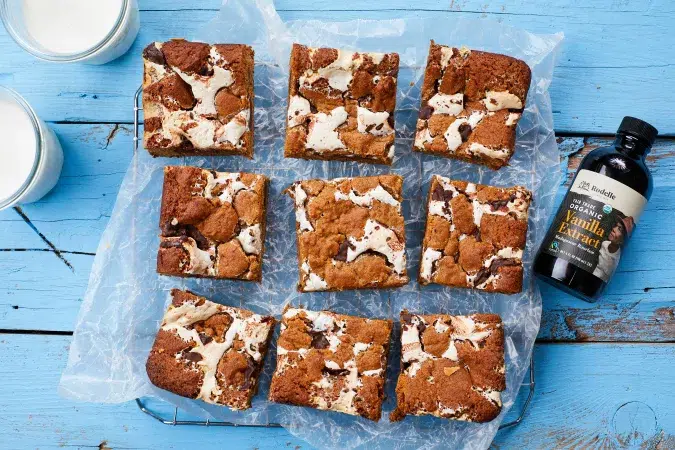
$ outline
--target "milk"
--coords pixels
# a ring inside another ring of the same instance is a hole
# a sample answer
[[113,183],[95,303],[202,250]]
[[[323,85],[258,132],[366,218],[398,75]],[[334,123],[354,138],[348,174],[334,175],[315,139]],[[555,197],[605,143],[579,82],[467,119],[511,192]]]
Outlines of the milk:
[[0,96],[0,139],[2,143],[0,147],[0,200],[8,198],[18,191],[30,176],[36,157],[36,138],[33,123],[29,116],[19,104],[12,100]]
[[21,17],[24,32],[31,42],[32,51],[43,58],[66,62],[79,61],[100,64],[107,62],[120,56],[128,50],[137,35],[140,24],[137,4],[136,0],[21,0],[21,13],[16,16]]
[[26,203],[37,201],[53,188],[59,178],[63,162],[63,151],[53,131],[30,111],[28,105],[13,92],[0,87],[0,209],[20,203]]

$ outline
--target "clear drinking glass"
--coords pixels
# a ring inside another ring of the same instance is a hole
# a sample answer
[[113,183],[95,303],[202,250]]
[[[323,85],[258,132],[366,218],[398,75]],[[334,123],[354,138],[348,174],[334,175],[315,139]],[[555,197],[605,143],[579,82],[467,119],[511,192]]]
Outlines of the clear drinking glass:
[[[0,210],[22,203],[29,203],[37,201],[49,192],[56,184],[60,176],[63,164],[63,151],[58,139],[54,133],[36,114],[27,102],[17,92],[0,85],[0,102],[9,102],[16,105],[25,112],[33,126],[35,147],[33,164],[23,183],[2,192],[10,192],[9,195],[3,195],[0,199]],[[3,121],[3,126],[11,126],[11,121],[7,123]],[[21,151],[20,148],[14,151]]]
[[[140,21],[137,0],[123,0],[115,24],[108,34],[99,43],[81,52],[69,54],[57,53],[46,49],[27,31],[23,9],[24,1],[14,0],[0,0],[0,18],[9,34],[19,46],[38,58],[49,61],[66,63],[75,62],[85,62],[91,64],[104,64],[121,56],[128,51],[137,36],[140,26]],[[89,0],[95,3],[102,0]],[[57,0],[45,0],[49,1],[59,1]]]

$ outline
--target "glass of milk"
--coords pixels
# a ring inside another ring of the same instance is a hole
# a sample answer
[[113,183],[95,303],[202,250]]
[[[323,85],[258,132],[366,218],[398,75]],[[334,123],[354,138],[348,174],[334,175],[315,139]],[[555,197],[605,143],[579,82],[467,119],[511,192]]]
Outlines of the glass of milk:
[[140,23],[137,0],[0,0],[0,16],[8,32],[17,43],[28,52],[41,59],[56,62],[84,62],[92,64],[104,64],[123,55],[131,46],[139,31]]
[[0,210],[22,203],[35,202],[48,193],[55,185],[60,175],[63,163],[63,153],[60,143],[51,129],[37,116],[33,110],[20,95],[8,88],[0,86],[0,134],[2,141],[0,148]]

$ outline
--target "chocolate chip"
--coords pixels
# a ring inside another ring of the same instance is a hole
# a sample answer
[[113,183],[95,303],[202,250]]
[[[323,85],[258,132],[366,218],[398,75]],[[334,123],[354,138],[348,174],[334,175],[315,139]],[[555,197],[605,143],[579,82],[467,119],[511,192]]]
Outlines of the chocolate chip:
[[447,191],[439,184],[438,183],[432,192],[432,200],[437,201],[450,201],[452,198],[453,194],[451,191]]
[[475,287],[479,286],[486,281],[490,277],[491,273],[490,269],[488,268],[481,268],[478,272],[475,279],[474,280],[474,285]]
[[[162,226],[162,236],[167,237],[189,237],[195,240],[198,248],[202,250],[208,250],[210,246],[209,240],[193,225],[184,225],[182,224],[172,225],[169,221]],[[180,245],[172,245],[176,247]]]
[[195,363],[201,361],[203,358],[201,354],[195,352],[183,350],[181,353],[182,358]]
[[423,107],[422,107],[419,112],[419,119],[426,120],[430,118],[434,110],[432,106],[427,105]]
[[250,388],[252,384],[252,378],[257,369],[257,367],[255,363],[249,355],[245,355],[247,360],[247,367],[244,373],[244,383],[241,385],[240,390],[245,390]]
[[412,314],[411,314],[407,311],[403,312],[402,312],[400,316],[402,323],[407,324],[411,324]]
[[425,323],[420,319],[417,326],[420,337],[422,335],[426,328],[427,327]]
[[329,348],[330,344],[324,333],[320,331],[314,331],[312,329],[309,333],[312,338],[311,347],[317,349],[324,349]]
[[347,375],[350,371],[346,369],[334,369],[326,367],[325,366],[322,370],[324,373],[335,376]]
[[154,43],[152,43],[146,47],[143,52],[143,58],[153,63],[161,65],[166,65],[166,61],[163,52],[159,49],[158,49]]
[[351,247],[351,245],[348,240],[344,240],[340,245],[337,253],[334,258],[335,260],[340,261],[346,262],[349,248]]
[[374,126],[373,124],[368,124],[370,125],[367,125],[365,131],[368,133],[372,131],[370,130],[372,130]]
[[462,142],[466,142],[468,139],[472,131],[472,126],[467,123],[462,123],[458,128],[462,141]]
[[161,248],[182,248],[183,244],[183,243],[187,241],[187,237],[183,236],[178,239],[170,240],[166,240],[161,242],[160,245]]
[[492,261],[490,268],[491,274],[497,274],[499,267],[514,266],[519,266],[520,264],[517,259],[511,258],[499,258]]
[[205,345],[212,341],[213,339],[212,337],[204,333],[199,333],[199,338],[203,345]]
[[490,204],[492,208],[493,211],[499,210],[500,208],[504,207],[508,204],[509,200],[508,199],[506,200],[501,200],[490,202]]
[[385,124],[381,123],[379,124],[374,128],[378,131],[380,131],[383,127],[383,125]]

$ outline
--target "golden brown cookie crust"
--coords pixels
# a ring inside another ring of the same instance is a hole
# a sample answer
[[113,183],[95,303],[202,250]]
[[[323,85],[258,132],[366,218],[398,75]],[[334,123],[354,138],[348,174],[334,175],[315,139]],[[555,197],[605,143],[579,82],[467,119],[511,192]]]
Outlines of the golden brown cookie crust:
[[493,169],[498,169],[508,164],[515,147],[516,127],[524,109],[531,78],[531,70],[525,62],[508,56],[463,48],[459,49],[436,44],[432,39],[430,46],[422,92],[422,97],[414,146],[414,150],[485,165]]
[[166,312],[147,361],[146,368],[149,379],[155,386],[185,397],[198,399],[211,403],[227,406],[234,410],[250,409],[251,399],[257,390],[259,377],[275,323],[274,318],[255,314],[247,310],[216,304],[189,291],[173,289],[171,293],[171,304]]
[[237,44],[208,44],[176,39],[164,43],[154,42],[148,45],[143,52],[144,69],[143,90],[143,104],[145,121],[144,136],[144,146],[152,156],[223,155],[241,155],[251,158],[253,154],[253,87],[254,53],[250,46]]
[[390,420],[397,421],[404,419],[406,415],[429,415],[456,420],[476,422],[488,422],[498,416],[502,406],[500,392],[506,389],[504,351],[504,334],[501,317],[494,314],[476,314],[468,316],[432,315],[419,315],[403,310],[401,314],[402,338],[402,351],[401,370],[396,387],[397,403],[396,409],[390,413]]
[[358,415],[374,421],[379,420],[384,396],[384,386],[392,325],[390,320],[369,319],[338,314],[328,311],[315,312],[300,308],[288,308],[282,316],[281,331],[277,347],[277,365],[272,380],[269,397],[270,401]]
[[395,174],[371,177],[342,178],[333,180],[313,180],[297,181],[286,192],[295,200],[298,255],[300,278],[298,289],[302,292],[399,287],[408,283],[406,264],[404,219],[401,210],[403,179]]
[[435,175],[431,182],[427,205],[427,219],[422,249],[419,282],[423,284],[435,283],[451,286],[511,294],[521,292],[523,276],[522,258],[526,242],[528,212],[532,197],[528,190],[520,186],[501,188],[458,181]]
[[264,250],[267,184],[266,176],[254,174],[218,172],[190,166],[167,166],[164,171],[164,184],[160,217],[160,247],[158,251],[157,270],[159,274],[186,277],[230,278],[251,281],[260,281],[262,277],[262,261]]
[[339,160],[351,160],[391,165],[394,152],[394,116],[399,58],[397,53],[362,53],[329,48],[312,48],[297,44],[293,44],[290,61],[289,90],[285,156],[306,159]]

